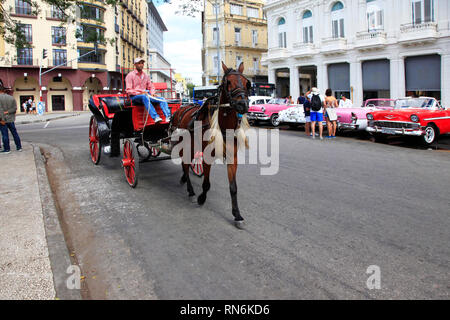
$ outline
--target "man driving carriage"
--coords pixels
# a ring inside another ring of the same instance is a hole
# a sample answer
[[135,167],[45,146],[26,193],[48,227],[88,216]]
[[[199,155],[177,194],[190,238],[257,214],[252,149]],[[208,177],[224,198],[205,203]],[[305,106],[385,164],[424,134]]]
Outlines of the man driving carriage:
[[[143,71],[145,60],[142,58],[136,58],[134,62],[135,69],[127,75],[126,80],[126,92],[130,97],[133,104],[140,105],[144,105],[150,116],[156,123],[163,121],[158,115],[151,101],[150,97],[153,97],[155,93],[155,88],[148,75]],[[167,121],[170,121],[171,113],[168,104],[165,100],[158,100],[159,104],[165,116]]]

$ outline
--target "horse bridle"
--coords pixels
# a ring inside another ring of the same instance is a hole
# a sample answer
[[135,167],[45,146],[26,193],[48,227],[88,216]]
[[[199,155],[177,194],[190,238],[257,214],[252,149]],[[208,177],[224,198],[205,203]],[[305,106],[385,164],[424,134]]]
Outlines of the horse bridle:
[[[251,82],[241,73],[233,69],[230,69],[224,74],[221,85],[218,87],[219,99],[218,103],[220,104],[221,96],[223,91],[225,91],[227,98],[229,102],[229,105],[221,105],[224,107],[232,107],[238,102],[237,98],[248,99],[248,94],[251,87]],[[228,92],[228,81],[229,83],[228,76],[231,75],[237,75],[238,81],[238,87]],[[247,85],[245,89],[244,89],[241,78],[242,77],[247,80]]]

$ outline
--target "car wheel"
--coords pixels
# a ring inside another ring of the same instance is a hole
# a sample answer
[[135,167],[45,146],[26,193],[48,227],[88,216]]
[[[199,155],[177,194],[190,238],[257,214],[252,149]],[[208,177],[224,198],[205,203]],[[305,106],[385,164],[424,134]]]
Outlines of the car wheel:
[[278,114],[273,114],[270,119],[270,121],[272,125],[272,126],[277,127],[280,125],[279,116]]
[[428,146],[432,144],[436,141],[437,136],[439,135],[438,130],[434,125],[427,125],[426,129],[425,127],[425,132],[423,136],[421,137],[421,141],[424,145]]

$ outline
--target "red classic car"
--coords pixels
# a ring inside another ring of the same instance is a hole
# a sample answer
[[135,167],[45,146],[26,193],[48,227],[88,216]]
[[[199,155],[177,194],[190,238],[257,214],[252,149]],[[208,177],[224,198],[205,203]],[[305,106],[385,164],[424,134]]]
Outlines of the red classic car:
[[450,110],[442,107],[435,98],[424,97],[418,98],[407,98],[397,99],[393,110],[372,112],[367,114],[368,124],[367,131],[373,134],[376,138],[380,135],[400,135],[420,137],[421,142],[427,145],[432,144],[440,134],[445,134],[450,132]]

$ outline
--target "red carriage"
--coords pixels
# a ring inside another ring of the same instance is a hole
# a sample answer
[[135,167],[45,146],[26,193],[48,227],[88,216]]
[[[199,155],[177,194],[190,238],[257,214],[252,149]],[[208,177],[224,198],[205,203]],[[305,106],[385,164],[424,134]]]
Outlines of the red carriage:
[[[122,164],[127,182],[132,188],[136,187],[138,181],[139,165],[144,162],[158,161],[171,159],[170,155],[171,151],[169,131],[170,122],[165,117],[156,99],[151,101],[163,121],[155,123],[143,105],[134,105],[127,94],[107,94],[92,96],[89,102],[89,108],[93,114],[90,120],[89,133],[90,156],[95,165],[99,164],[102,153],[110,154],[112,145],[123,139]],[[200,152],[190,167],[196,176],[203,176],[202,154]],[[172,115],[181,107],[181,101],[176,99],[167,100]],[[160,156],[161,152],[169,156]]]

